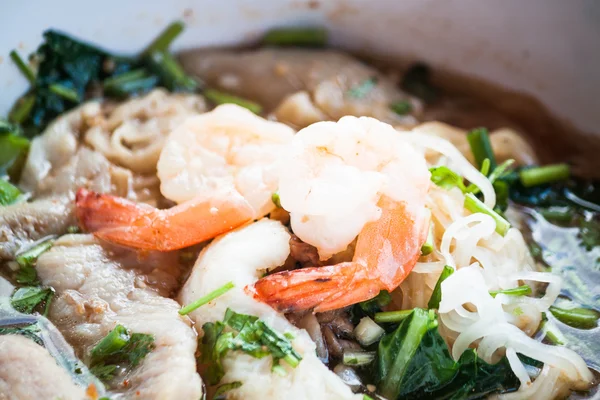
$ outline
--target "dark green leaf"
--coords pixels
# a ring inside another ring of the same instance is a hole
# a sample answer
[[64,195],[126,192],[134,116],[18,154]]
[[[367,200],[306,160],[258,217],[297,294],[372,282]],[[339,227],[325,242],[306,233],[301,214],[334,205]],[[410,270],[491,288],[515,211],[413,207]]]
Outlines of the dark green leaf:
[[19,189],[11,184],[7,181],[1,178],[0,179],[0,206],[4,206],[9,205],[14,203],[18,200],[21,195],[21,193]]
[[35,342],[39,345],[43,346],[43,341],[41,337],[41,331],[38,325],[35,322],[34,324],[16,327],[4,327],[0,328],[0,335],[11,334],[22,335]]
[[381,395],[389,399],[395,399],[400,395],[402,386],[401,385],[408,367],[408,363],[412,359],[420,345],[423,337],[428,330],[436,323],[435,316],[426,310],[417,308],[401,323],[395,331],[384,336],[379,343],[377,355],[378,375],[379,381],[378,390]]
[[454,270],[452,267],[446,265],[443,269],[437,282],[435,286],[430,299],[428,303],[428,308],[433,309],[438,309],[442,298],[441,285],[443,281],[453,274]]
[[213,396],[213,400],[219,400],[223,399],[224,400],[226,398],[225,394],[229,391],[235,389],[236,389],[242,386],[242,382],[236,381],[235,382],[227,383],[218,386]]
[[407,100],[403,100],[405,101],[401,101],[391,104],[389,108],[397,114],[402,116],[403,115],[409,114],[412,110],[412,104]]
[[54,292],[52,288],[32,287],[23,287],[16,290],[11,297],[11,305],[18,311],[24,313],[31,314],[38,305],[42,303],[49,302],[52,297]]

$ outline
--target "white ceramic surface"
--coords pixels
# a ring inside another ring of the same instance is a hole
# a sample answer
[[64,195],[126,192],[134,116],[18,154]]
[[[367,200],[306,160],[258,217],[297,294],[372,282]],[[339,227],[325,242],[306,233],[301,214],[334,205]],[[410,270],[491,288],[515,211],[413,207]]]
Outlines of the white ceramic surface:
[[6,113],[11,103],[26,87],[26,83],[7,57],[13,47],[25,55],[34,50],[41,39],[41,33],[52,26],[115,50],[137,51],[171,20],[181,19],[187,23],[187,30],[176,43],[176,48],[252,42],[268,27],[287,25],[325,25],[331,30],[333,45],[370,50],[391,55],[402,55],[478,77],[532,94],[540,99],[558,115],[571,121],[583,129],[600,135],[600,110],[598,98],[600,94],[600,1],[593,0],[223,0],[218,1],[204,0],[0,0],[0,115]]

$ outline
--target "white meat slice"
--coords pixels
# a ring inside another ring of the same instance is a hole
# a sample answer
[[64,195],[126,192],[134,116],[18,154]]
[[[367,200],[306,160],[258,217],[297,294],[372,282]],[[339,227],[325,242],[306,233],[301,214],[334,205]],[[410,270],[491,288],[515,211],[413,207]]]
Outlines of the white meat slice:
[[49,317],[57,326],[81,358],[85,360],[91,348],[119,323],[133,332],[152,334],[155,339],[155,347],[131,373],[110,385],[111,390],[123,393],[124,398],[198,400],[202,394],[202,382],[196,371],[195,353],[196,347],[196,336],[187,317],[182,317],[178,314],[179,304],[166,296],[170,295],[177,285],[180,272],[176,253],[151,253],[143,255],[121,248],[103,246],[91,235],[67,235],[60,238],[51,249],[39,258],[36,267],[42,283],[54,288],[57,294],[51,308]]

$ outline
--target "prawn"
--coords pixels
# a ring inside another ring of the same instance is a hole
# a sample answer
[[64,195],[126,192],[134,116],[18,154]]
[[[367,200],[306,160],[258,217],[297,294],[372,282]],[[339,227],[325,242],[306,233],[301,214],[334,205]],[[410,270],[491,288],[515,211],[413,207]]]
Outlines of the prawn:
[[430,211],[424,206],[430,183],[430,177],[424,156],[403,139],[401,134],[389,125],[367,117],[344,117],[337,122],[325,122],[314,124],[298,132],[292,142],[286,164],[280,176],[279,193],[282,206],[290,212],[292,229],[299,238],[317,248],[321,259],[327,259],[333,254],[343,250],[358,236],[355,252],[352,261],[328,266],[281,272],[265,277],[245,289],[257,299],[270,305],[280,312],[291,312],[314,308],[315,313],[344,307],[376,296],[383,289],[392,291],[405,279],[415,265],[428,232]]
[[173,208],[162,210],[121,198],[80,189],[76,198],[76,213],[82,228],[104,240],[131,247],[149,250],[170,251],[190,246],[212,238],[265,215],[276,207],[270,198],[277,188],[277,170],[282,148],[287,145],[295,132],[284,124],[268,121],[237,105],[222,105],[207,113],[189,117],[169,135],[161,152],[157,167],[157,174],[161,182],[160,188],[162,195],[179,204]]

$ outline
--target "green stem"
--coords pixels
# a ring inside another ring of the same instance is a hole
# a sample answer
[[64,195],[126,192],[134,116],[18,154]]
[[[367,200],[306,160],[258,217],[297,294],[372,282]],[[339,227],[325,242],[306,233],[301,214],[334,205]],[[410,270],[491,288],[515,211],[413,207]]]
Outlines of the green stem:
[[35,94],[29,94],[24,96],[17,101],[12,109],[9,114],[9,120],[14,123],[18,124],[22,124],[29,116],[35,104],[36,98]]
[[79,96],[76,91],[63,85],[59,84],[51,84],[49,87],[50,91],[51,91],[61,97],[72,102],[77,103],[80,101]]
[[477,166],[481,169],[486,158],[489,159],[491,172],[495,169],[497,165],[494,153],[493,152],[487,129],[483,128],[478,128],[471,131],[467,134],[467,139],[476,162]]
[[208,100],[217,105],[229,103],[236,104],[249,110],[256,114],[260,114],[263,108],[258,104],[254,102],[226,93],[213,89],[207,89],[202,93]]
[[229,282],[217,289],[198,299],[192,303],[186,306],[179,310],[179,315],[186,315],[195,310],[201,306],[208,303],[232,289],[234,286],[233,282]]
[[413,311],[412,309],[410,310],[403,310],[384,312],[375,313],[374,318],[375,322],[380,323],[395,323],[400,322],[410,316]]
[[269,45],[284,46],[322,47],[325,47],[327,40],[327,31],[323,28],[279,28],[268,31],[263,38],[263,44]]
[[520,180],[523,186],[530,187],[565,180],[569,178],[570,174],[570,169],[569,165],[562,163],[564,164],[557,164],[521,170],[519,174]]
[[597,327],[600,313],[594,310],[585,308],[579,308],[565,309],[551,306],[549,310],[558,320],[572,327],[583,329],[592,329]]
[[142,52],[142,56],[146,56],[151,54],[155,52],[166,52],[175,38],[181,34],[184,28],[184,24],[180,21],[177,21],[172,23],[163,30],[156,39],[149,44],[146,49]]
[[490,291],[489,293],[492,297],[496,297],[499,294],[503,294],[513,296],[523,296],[528,295],[532,293],[532,288],[528,285],[524,285],[514,288],[507,289],[495,291]]
[[470,193],[465,194],[465,200],[464,204],[465,208],[473,213],[483,213],[492,217],[496,223],[496,232],[503,236],[505,235],[510,227],[510,223],[495,211],[488,207],[476,197]]
[[35,81],[36,79],[35,74],[31,68],[24,61],[14,49],[10,53],[10,57],[24,76],[29,81],[32,86],[35,85]]
[[192,78],[186,75],[182,68],[173,56],[168,53],[156,51],[150,54],[149,58],[154,71],[159,74],[166,88],[172,91],[195,91],[199,84]]

